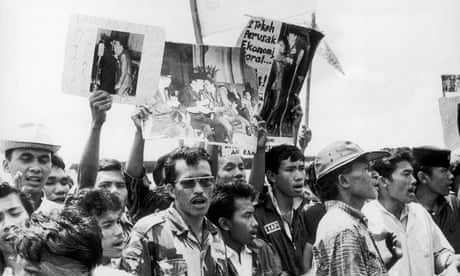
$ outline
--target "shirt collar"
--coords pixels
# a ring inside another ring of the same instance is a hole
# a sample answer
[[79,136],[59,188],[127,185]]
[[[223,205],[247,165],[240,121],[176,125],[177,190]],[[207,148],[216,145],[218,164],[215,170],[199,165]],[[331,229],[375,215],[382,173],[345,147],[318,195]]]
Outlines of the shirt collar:
[[333,208],[337,208],[340,209],[348,214],[353,217],[357,219],[361,222],[367,226],[367,219],[362,212],[352,207],[344,202],[336,200],[329,200],[324,203],[327,211],[328,211]]
[[[175,235],[180,236],[188,233],[189,232],[189,228],[173,204],[167,209],[167,212],[172,225],[171,230]],[[207,231],[214,235],[218,233],[218,228],[211,223],[206,217],[204,217],[203,224],[203,232]]]
[[[406,217],[408,217],[409,212],[409,208],[408,204],[403,204],[403,209],[402,207],[401,213],[399,218],[395,218],[398,219],[399,221],[403,221]],[[394,215],[383,206],[379,200],[375,200],[377,204],[376,204],[379,209],[384,212],[394,217],[395,217]]]

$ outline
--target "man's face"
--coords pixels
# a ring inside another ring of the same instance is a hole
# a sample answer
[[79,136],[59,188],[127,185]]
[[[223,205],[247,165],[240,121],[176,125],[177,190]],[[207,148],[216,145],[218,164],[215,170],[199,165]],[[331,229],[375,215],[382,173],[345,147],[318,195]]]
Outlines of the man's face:
[[245,178],[245,170],[243,161],[240,156],[234,156],[219,157],[218,163],[219,167],[218,173],[219,183],[227,183],[233,180],[241,180]]
[[234,242],[240,245],[250,244],[256,236],[258,224],[254,216],[254,210],[253,201],[249,198],[237,198],[234,202],[235,211],[229,225],[230,236],[233,241]]
[[177,179],[175,184],[168,184],[167,188],[169,192],[174,199],[175,206],[181,215],[191,218],[201,218],[205,216],[209,208],[211,196],[214,186],[214,182],[210,166],[208,162],[202,159],[196,166],[188,166],[184,159],[176,161],[175,167]]
[[409,203],[415,199],[416,180],[413,176],[413,168],[411,164],[407,161],[401,161],[396,164],[396,168],[391,175],[391,179],[385,177],[385,181],[389,184],[387,186],[388,192],[390,197],[402,203]]
[[427,176],[428,178],[428,187],[434,192],[441,195],[448,195],[450,190],[453,183],[453,176],[451,172],[450,172],[448,168],[440,167],[432,167],[432,171],[431,176]]
[[0,198],[0,252],[7,252],[12,253],[13,251],[8,241],[12,237],[12,231],[15,226],[24,226],[26,220],[29,216],[22,203],[19,197],[16,193],[12,193],[4,197]]
[[109,258],[119,258],[121,255],[123,247],[123,231],[120,223],[120,219],[122,214],[122,210],[115,211],[109,210],[104,213],[100,216],[96,217],[97,221],[102,233],[102,238],[103,256]]
[[121,171],[115,170],[113,171],[99,171],[97,174],[95,188],[98,189],[103,189],[109,192],[117,194],[120,198],[123,204],[125,204],[127,197],[127,190],[125,182]]
[[51,172],[44,187],[44,191],[47,199],[54,202],[58,203],[63,204],[66,197],[71,187],[72,179],[67,175],[63,169],[56,167],[52,167]]
[[277,174],[269,171],[268,176],[273,184],[274,190],[279,192],[291,198],[298,197],[302,195],[305,178],[305,166],[304,161],[301,160],[293,161],[289,158],[281,161]]
[[19,171],[22,175],[20,180],[25,189],[33,193],[41,192],[51,171],[51,154],[49,151],[37,149],[14,149],[11,156],[11,160],[4,160],[4,170],[9,173],[13,179]]
[[377,189],[374,185],[374,181],[372,179],[372,171],[367,161],[357,161],[352,164],[352,168],[351,172],[344,174],[350,184],[350,191],[355,198],[364,199],[375,199],[377,196]]

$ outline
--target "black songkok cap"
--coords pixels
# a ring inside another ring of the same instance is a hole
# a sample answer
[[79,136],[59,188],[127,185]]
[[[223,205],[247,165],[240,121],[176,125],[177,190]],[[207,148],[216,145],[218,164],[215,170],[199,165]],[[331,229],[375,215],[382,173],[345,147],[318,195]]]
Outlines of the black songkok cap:
[[450,164],[450,156],[451,152],[450,150],[434,148],[434,147],[423,146],[421,147],[417,147],[413,148],[413,154],[415,161],[418,166],[431,167],[440,167],[449,168]]

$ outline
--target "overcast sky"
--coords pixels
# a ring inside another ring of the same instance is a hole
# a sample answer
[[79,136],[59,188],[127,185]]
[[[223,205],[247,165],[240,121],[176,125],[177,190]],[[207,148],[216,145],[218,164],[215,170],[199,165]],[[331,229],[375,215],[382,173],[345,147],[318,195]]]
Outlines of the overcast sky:
[[[323,146],[340,139],[348,139],[356,142],[366,149],[403,145],[430,145],[444,146],[437,99],[442,96],[440,74],[460,74],[460,0],[431,1],[427,0],[383,1],[353,0],[321,0],[316,3],[317,21],[329,44],[338,56],[346,74],[342,75],[317,55],[313,61],[310,124],[313,134],[313,139],[306,154],[316,154]],[[110,0],[91,1],[87,0],[67,1],[0,0],[0,136],[17,123],[31,121],[44,122],[51,130],[55,142],[62,145],[61,154],[68,163],[78,162],[89,130],[90,114],[87,99],[61,93],[61,83],[68,18],[71,13],[79,13],[165,27],[167,41],[195,43],[189,1],[183,0],[153,1],[149,0],[114,1]],[[101,156],[126,160],[134,131],[129,116],[134,107],[115,104],[108,115],[102,138]],[[154,159],[174,146],[149,142],[146,148],[147,159]],[[229,44],[235,34],[226,33],[204,38],[213,44]],[[232,13],[224,13],[221,20],[232,20]]]

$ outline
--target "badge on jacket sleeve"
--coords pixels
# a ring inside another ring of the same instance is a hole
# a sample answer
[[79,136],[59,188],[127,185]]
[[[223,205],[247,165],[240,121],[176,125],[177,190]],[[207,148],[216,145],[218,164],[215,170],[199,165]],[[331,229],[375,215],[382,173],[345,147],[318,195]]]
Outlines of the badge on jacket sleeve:
[[274,222],[264,225],[264,229],[267,235],[275,232],[281,230],[281,228],[278,221],[274,221]]

